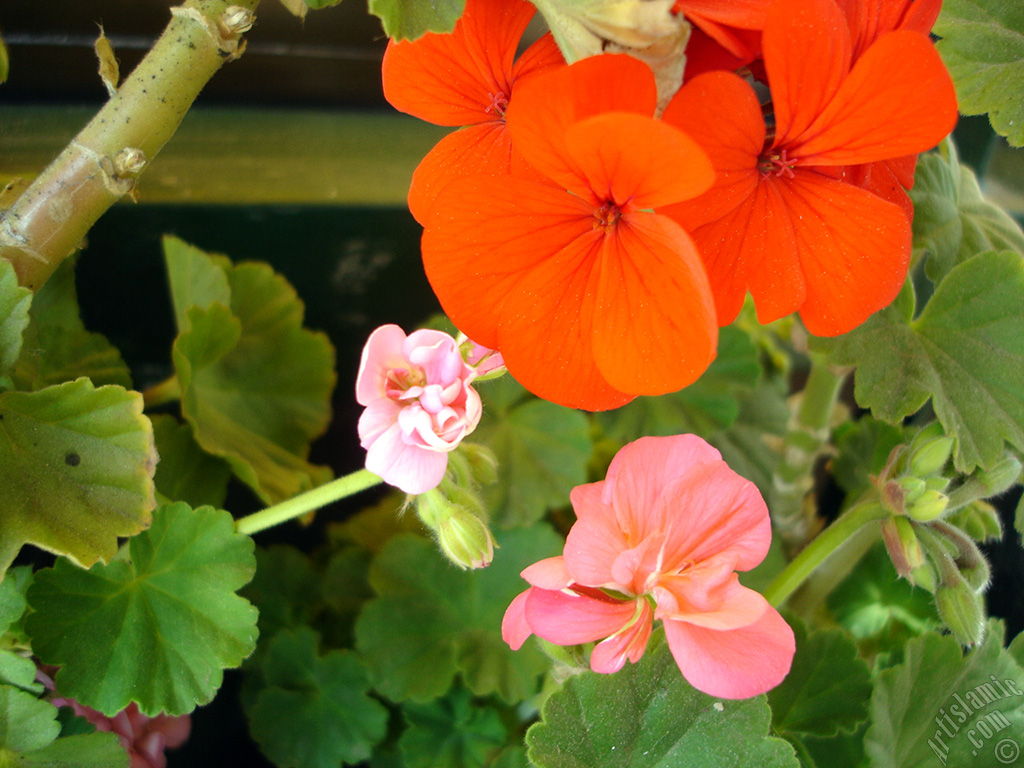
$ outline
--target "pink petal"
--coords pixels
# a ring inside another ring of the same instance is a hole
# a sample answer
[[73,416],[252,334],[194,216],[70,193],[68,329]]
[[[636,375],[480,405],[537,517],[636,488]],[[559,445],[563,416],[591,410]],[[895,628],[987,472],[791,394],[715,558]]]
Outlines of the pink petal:
[[532,588],[522,592],[514,598],[505,613],[502,622],[501,632],[503,641],[507,643],[513,651],[518,650],[532,633],[531,629],[526,619],[525,604]]
[[523,570],[520,575],[533,586],[549,590],[559,590],[569,587],[573,580],[567,571],[564,559],[560,555],[541,560]]
[[744,571],[753,568],[763,560],[770,546],[771,530],[768,509],[756,486],[733,471],[723,461],[692,468],[689,473],[669,483],[649,516],[663,526],[665,541],[664,572],[672,572],[714,557],[726,556],[731,564],[729,569]]
[[404,331],[396,325],[390,324],[377,328],[369,337],[362,353],[356,384],[356,398],[359,404],[366,406],[376,399],[386,395],[386,377],[389,371],[395,368],[409,367],[403,352],[403,345],[406,339]]
[[769,608],[757,622],[746,627],[723,631],[700,627],[682,621],[668,620],[664,622],[669,647],[683,675],[690,684],[707,694],[728,699],[749,698],[765,692],[779,684],[789,672],[795,650],[795,641],[792,630],[775,609]]
[[532,588],[526,601],[525,610],[526,619],[534,634],[558,645],[572,645],[602,639],[613,635],[627,625],[633,618],[636,610],[634,600],[619,601],[607,596],[594,597],[573,592],[548,590]]
[[627,659],[632,663],[637,663],[644,653],[652,630],[652,610],[648,600],[638,600],[637,605],[637,617],[633,624],[620,632],[595,646],[590,659],[591,668],[598,673],[613,673],[621,669]]
[[564,550],[566,566],[574,582],[595,587],[613,587],[616,583],[612,573],[613,566],[620,553],[629,547],[614,510],[601,499],[605,481],[575,487],[571,492],[570,499],[578,519],[569,532]]
[[662,521],[652,519],[651,515],[668,483],[680,476],[685,475],[693,466],[713,461],[721,461],[720,453],[696,435],[679,435],[668,437],[643,437],[629,444],[616,454],[609,467],[603,491],[603,501],[614,508],[621,528],[630,540],[638,541],[660,531]]
[[699,591],[695,594],[689,589],[694,583],[686,575],[661,579],[655,593],[658,604],[655,616],[660,619],[684,621],[689,624],[716,630],[731,630],[749,626],[758,621],[771,607],[761,594],[740,584],[736,575],[732,574],[727,580],[708,592],[703,593]]
[[421,494],[437,486],[443,478],[447,466],[448,454],[405,443],[399,426],[396,424],[377,439],[368,449],[365,466],[368,470],[379,476],[386,482],[409,494]]
[[361,415],[357,427],[361,445],[364,449],[368,448],[376,441],[389,429],[398,423],[399,414],[403,407],[387,398],[382,397],[369,403]]

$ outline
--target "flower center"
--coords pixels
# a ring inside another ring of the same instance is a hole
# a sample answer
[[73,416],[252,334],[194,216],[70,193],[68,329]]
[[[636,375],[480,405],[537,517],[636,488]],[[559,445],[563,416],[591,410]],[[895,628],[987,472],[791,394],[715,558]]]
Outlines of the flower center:
[[423,387],[426,383],[426,377],[423,371],[417,367],[411,370],[401,369],[393,369],[388,372],[386,379],[386,392],[389,397],[396,398],[409,389],[413,387]]
[[793,169],[797,163],[788,157],[787,151],[784,147],[780,152],[764,153],[759,159],[758,168],[763,179],[764,178],[774,173],[777,177],[783,177],[792,178],[794,175]]
[[499,118],[503,119],[508,106],[508,98],[503,92],[499,91],[496,93],[489,93],[490,105],[485,108],[486,112],[494,114]]
[[607,232],[613,229],[621,218],[622,214],[621,209],[613,203],[609,202],[605,202],[601,207],[594,210],[594,220],[593,228],[602,230]]

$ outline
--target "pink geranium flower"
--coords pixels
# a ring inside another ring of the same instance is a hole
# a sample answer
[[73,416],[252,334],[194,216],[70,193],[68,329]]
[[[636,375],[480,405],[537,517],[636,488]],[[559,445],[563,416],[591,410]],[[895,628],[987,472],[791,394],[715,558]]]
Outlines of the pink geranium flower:
[[367,451],[366,468],[387,482],[410,494],[421,494],[437,486],[445,475],[449,453],[478,425],[482,410],[480,398],[470,384],[477,376],[476,369],[464,361],[456,340],[442,331],[420,330],[408,336],[397,325],[385,325],[373,331],[364,348],[356,385],[357,402],[366,407],[357,425],[361,444]]
[[506,612],[502,628],[503,639],[517,650],[531,633],[561,646],[600,640],[591,654],[591,668],[608,674],[642,658],[655,619],[663,621],[668,645],[684,677],[697,689],[714,696],[733,699],[752,697],[776,686],[789,671],[795,649],[794,632],[760,594],[741,585],[736,574],[759,565],[768,551],[771,534],[768,510],[755,486],[732,471],[713,447],[694,435],[642,438],[624,447],[614,458],[604,481],[576,487],[570,497],[578,519],[568,534],[563,556],[542,560],[521,572],[532,586],[516,598]]

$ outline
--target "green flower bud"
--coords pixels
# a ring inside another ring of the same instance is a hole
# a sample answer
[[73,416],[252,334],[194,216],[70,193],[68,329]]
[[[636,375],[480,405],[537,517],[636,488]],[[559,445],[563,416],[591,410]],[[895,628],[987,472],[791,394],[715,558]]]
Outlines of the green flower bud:
[[930,592],[934,593],[938,584],[938,578],[935,568],[929,560],[925,559],[920,566],[912,570],[908,577],[908,581],[915,586],[920,587]]
[[[926,477],[940,472],[949,460],[955,442],[954,438],[946,436],[932,437],[932,431],[927,429],[920,432],[911,445],[908,463],[908,469],[909,473],[918,477]],[[942,427],[936,423],[940,432]]]
[[473,482],[478,485],[486,485],[496,482],[498,462],[496,457],[492,450],[483,445],[472,443],[462,442],[456,450],[464,455],[467,460]]
[[906,513],[910,518],[919,522],[928,522],[934,520],[942,515],[948,504],[948,497],[940,492],[933,490],[925,490],[914,502],[908,505]]
[[437,529],[439,544],[445,555],[455,564],[464,569],[486,567],[493,560],[494,540],[488,528],[481,519],[460,507],[453,507],[453,513],[442,519]]
[[895,516],[882,521],[882,528],[883,537],[887,550],[895,568],[900,577],[909,579],[912,572],[923,564],[924,560],[922,549],[910,521],[904,516]]
[[962,645],[970,647],[980,642],[984,636],[984,610],[981,597],[963,580],[956,583],[943,583],[935,593],[935,602],[940,618],[947,625],[954,636]]
[[949,494],[952,508],[958,509],[974,501],[998,495],[1012,486],[1017,480],[1021,472],[1021,464],[1014,456],[1006,455],[998,462],[987,470],[979,470],[968,477]]
[[904,499],[906,504],[912,504],[926,492],[927,488],[925,481],[919,478],[912,476],[902,476],[896,481],[900,487],[904,492]]

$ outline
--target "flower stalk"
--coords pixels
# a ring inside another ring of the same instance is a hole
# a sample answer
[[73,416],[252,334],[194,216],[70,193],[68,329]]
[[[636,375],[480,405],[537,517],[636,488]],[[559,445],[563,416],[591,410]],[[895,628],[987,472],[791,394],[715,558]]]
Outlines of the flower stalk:
[[108,208],[133,190],[138,177],[169,140],[202,88],[224,63],[240,56],[245,46],[241,35],[253,25],[253,12],[259,0],[188,0],[172,10],[172,20],[152,49],[114,95],[76,137],[0,217],[0,256],[13,263],[20,284],[34,291],[40,287],[65,258],[77,248],[92,225]]

